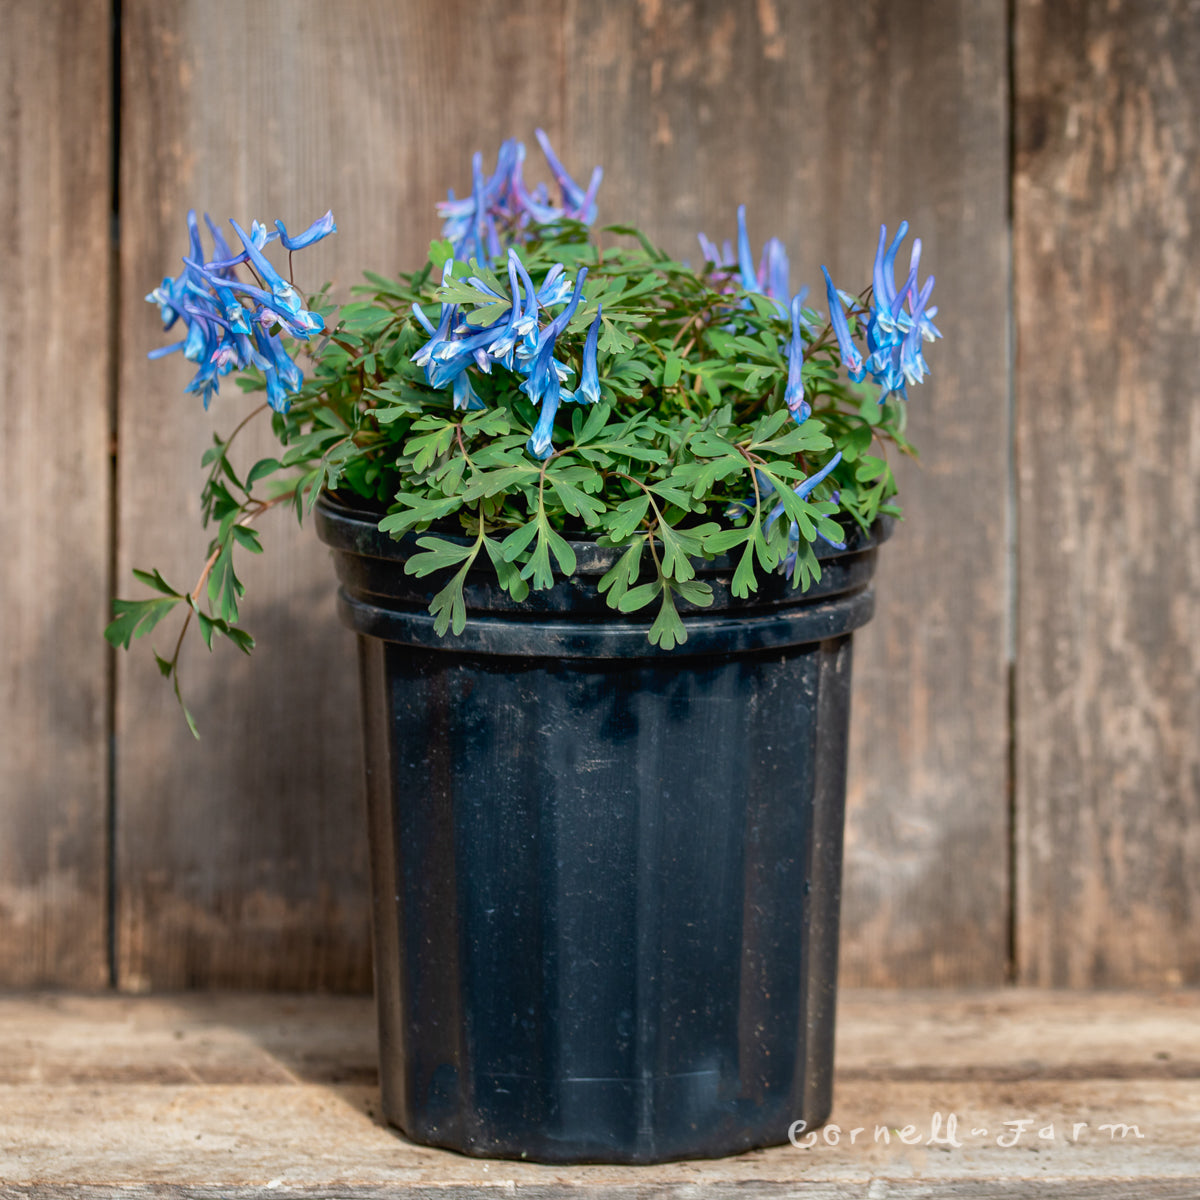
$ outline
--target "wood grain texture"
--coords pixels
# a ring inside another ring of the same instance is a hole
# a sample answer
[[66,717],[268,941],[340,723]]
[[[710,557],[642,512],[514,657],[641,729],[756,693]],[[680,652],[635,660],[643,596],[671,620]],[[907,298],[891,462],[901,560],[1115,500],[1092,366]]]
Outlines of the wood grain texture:
[[0,631],[0,987],[60,984],[94,988],[106,982],[106,733],[107,651],[100,634],[106,618],[109,477],[111,125],[108,8],[102,5],[6,0],[0,6],[0,89],[0,363],[0,434],[4,471],[0,494]]
[[956,1],[846,5],[834,21],[821,3],[646,2],[568,5],[566,141],[582,170],[603,162],[602,215],[641,223],[672,253],[695,257],[697,229],[720,241],[735,236],[736,205],[745,201],[755,250],[771,234],[781,235],[791,254],[793,287],[819,284],[822,261],[846,288],[868,278],[880,221],[909,220],[924,242],[923,266],[936,273],[944,343],[931,348],[932,379],[912,392],[910,430],[928,466],[900,465],[901,497],[910,519],[881,554],[876,619],[857,635],[842,941],[844,979],[857,983],[918,985],[1002,980],[1007,960],[1008,846],[1006,791],[1005,542],[1007,356],[1006,79],[1004,7]]
[[1016,7],[1017,151],[1015,189],[1015,275],[1019,356],[1016,376],[1020,521],[1017,723],[1018,842],[1018,951],[1023,980],[1072,985],[1200,980],[1200,496],[1200,416],[1194,367],[1200,312],[1195,267],[1200,251],[1200,6],[1194,3],[1019,3]]
[[[225,217],[306,223],[331,206],[342,232],[296,259],[304,286],[330,278],[343,299],[364,265],[389,271],[416,262],[438,227],[433,207],[448,185],[467,186],[471,151],[495,147],[508,130],[556,125],[559,58],[553,2],[400,4],[363,0],[158,5],[146,0],[123,5],[122,292],[120,579],[135,565],[160,564],[167,578],[189,586],[203,560],[206,539],[196,521],[200,457],[214,428],[228,432],[246,409],[235,387],[215,399],[209,416],[181,389],[189,376],[182,362],[146,363],[145,352],[163,341],[153,308],[140,298],[165,272],[174,272],[187,245],[183,216],[189,206]],[[121,658],[118,698],[118,948],[120,985],[130,989],[229,985],[361,990],[371,986],[353,639],[335,620],[333,571],[311,531],[278,514],[264,534],[268,553],[249,565],[245,622],[260,642],[252,663],[225,647],[211,660],[198,642],[185,651],[184,683],[205,740],[193,743],[146,652]],[[247,463],[268,443],[247,446]]]
[[[839,998],[835,1145],[822,1137],[807,1150],[784,1146],[721,1160],[646,1167],[555,1167],[476,1159],[414,1145],[379,1123],[371,1004],[367,999],[240,996],[0,998],[0,1025],[9,1033],[0,1054],[0,1197],[146,1198],[341,1197],[352,1200],[402,1196],[485,1197],[499,1190],[527,1197],[741,1198],[980,1197],[1194,1198],[1200,1155],[1194,1132],[1200,1096],[1200,996],[1193,992],[1061,996],[1027,991],[849,992]],[[1191,1069],[1163,1077],[1163,1046],[1191,1055]],[[943,1138],[953,1113],[956,1145],[931,1143],[934,1113],[941,1113]],[[940,1073],[914,1079],[914,1064]]]

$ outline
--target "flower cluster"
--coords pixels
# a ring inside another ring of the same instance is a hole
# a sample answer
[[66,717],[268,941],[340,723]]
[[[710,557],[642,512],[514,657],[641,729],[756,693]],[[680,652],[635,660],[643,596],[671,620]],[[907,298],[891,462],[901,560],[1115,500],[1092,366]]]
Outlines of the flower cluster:
[[907,400],[907,383],[920,383],[929,371],[922,350],[922,341],[932,341],[941,335],[931,319],[938,309],[928,305],[935,279],[932,275],[918,288],[918,271],[921,253],[921,240],[914,238],[908,275],[903,286],[897,289],[895,282],[895,262],[898,251],[908,232],[908,222],[901,222],[894,239],[888,245],[886,225],[881,226],[874,264],[871,306],[868,315],[866,334],[869,355],[865,361],[854,344],[842,304],[846,299],[853,309],[856,302],[835,289],[828,272],[824,267],[831,321],[843,360],[852,382],[861,382],[868,373],[881,389],[880,404],[892,393]]
[[[145,299],[158,305],[166,330],[182,319],[187,334],[183,339],[149,354],[154,359],[179,350],[199,368],[185,390],[202,395],[205,408],[219,388],[219,377],[254,365],[263,373],[269,402],[275,411],[287,411],[289,394],[299,391],[303,374],[280,340],[279,331],[303,342],[325,327],[320,315],[308,310],[292,282],[282,277],[261,251],[276,238],[290,253],[314,243],[337,230],[330,211],[297,236],[290,236],[282,221],[276,221],[276,231],[269,231],[256,220],[248,233],[234,220],[229,221],[242,244],[242,252],[235,255],[207,213],[204,218],[213,237],[215,258],[205,262],[195,210],[188,212],[189,252],[183,259],[184,269],[177,277],[167,277]],[[258,284],[244,283],[235,270],[245,264]]]
[[508,247],[520,241],[532,225],[551,226],[565,219],[591,224],[596,216],[595,196],[604,173],[597,165],[586,190],[576,183],[557,158],[543,129],[536,129],[536,136],[561,192],[561,205],[552,205],[546,185],[538,184],[531,192],[523,178],[525,144],[510,138],[501,145],[494,174],[484,178],[482,153],[474,154],[471,195],[458,200],[451,189],[447,200],[438,204],[438,213],[444,219],[443,237],[451,242],[455,257],[468,262],[472,257],[481,263],[499,261]]
[[[723,291],[734,291],[738,286],[747,293],[761,294],[776,301],[781,315],[786,316],[792,296],[789,289],[790,263],[784,243],[776,237],[769,238],[765,244],[759,263],[755,266],[747,227],[745,205],[740,205],[737,211],[738,242],[736,257],[730,241],[726,240],[720,250],[705,234],[699,233],[698,239],[707,263],[711,265],[714,275],[725,280]],[[802,304],[808,290],[805,286],[797,293]]]
[[[436,389],[452,388],[454,409],[481,409],[483,405],[467,373],[470,366],[489,374],[495,363],[523,378],[520,388],[541,411],[526,448],[534,458],[545,459],[553,452],[552,433],[554,418],[562,401],[596,402],[600,397],[597,364],[598,337],[602,313],[599,306],[586,340],[578,388],[564,387],[575,371],[554,357],[556,343],[580,304],[587,267],[580,268],[571,287],[562,263],[553,264],[539,288],[535,286],[515,246],[509,248],[507,258],[509,295],[473,275],[464,282],[486,307],[494,302],[507,307],[507,314],[478,328],[460,314],[460,306],[444,301],[436,329],[417,303],[412,306],[413,314],[430,336],[411,361],[424,368],[427,384]],[[540,325],[539,315],[565,303],[562,312]],[[452,278],[454,259],[446,263],[442,275],[444,288]]]
[[[454,409],[479,410],[483,405],[471,381],[468,367],[490,374],[494,363],[523,378],[519,387],[541,411],[526,448],[534,458],[545,459],[551,454],[553,421],[562,401],[594,402],[600,398],[596,355],[601,314],[598,308],[585,346],[579,387],[566,387],[575,369],[554,358],[555,344],[580,304],[587,267],[578,270],[572,288],[564,263],[553,264],[537,288],[515,246],[534,228],[554,226],[566,219],[590,224],[596,218],[595,196],[604,172],[596,166],[586,191],[575,182],[554,153],[543,129],[535,134],[561,191],[562,205],[552,206],[544,183],[529,191],[523,177],[525,146],[514,139],[502,143],[495,172],[485,179],[481,153],[474,154],[471,197],[456,199],[453,192],[437,208],[444,220],[443,237],[450,243],[454,256],[443,265],[443,288],[452,280],[456,259],[481,264],[494,264],[507,252],[508,294],[472,274],[466,281],[485,307],[507,307],[507,314],[480,326],[461,314],[459,305],[443,302],[436,327],[417,303],[411,311],[430,337],[413,358],[431,387],[452,390]],[[565,308],[551,319],[550,309],[566,304]]]

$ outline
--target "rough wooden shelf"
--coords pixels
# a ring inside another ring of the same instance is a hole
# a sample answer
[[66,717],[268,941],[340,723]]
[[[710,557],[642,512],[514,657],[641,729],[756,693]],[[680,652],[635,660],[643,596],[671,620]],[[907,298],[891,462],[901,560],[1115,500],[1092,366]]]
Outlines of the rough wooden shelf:
[[[202,995],[141,998],[49,995],[0,997],[0,1197],[129,1197],[276,1198],[478,1197],[514,1191],[539,1200],[555,1197],[798,1197],[820,1200],[897,1197],[1128,1197],[1132,1200],[1200,1196],[1200,992],[1078,994],[1004,990],[983,992],[847,992],[839,1006],[839,1068],[833,1120],[840,1129],[840,1144],[777,1148],[728,1159],[636,1168],[562,1167],[480,1160],[414,1146],[378,1121],[372,1004],[356,998]],[[954,1114],[958,1147],[947,1142],[949,1115]]]

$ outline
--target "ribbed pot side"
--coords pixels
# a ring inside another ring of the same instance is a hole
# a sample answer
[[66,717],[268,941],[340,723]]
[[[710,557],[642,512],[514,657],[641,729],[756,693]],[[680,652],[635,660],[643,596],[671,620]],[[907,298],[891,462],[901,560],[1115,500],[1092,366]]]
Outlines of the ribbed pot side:
[[883,529],[822,556],[822,583],[807,595],[776,587],[749,604],[729,597],[727,564],[705,564],[718,606],[686,613],[689,641],[669,654],[648,645],[644,624],[615,615],[589,592],[611,553],[580,544],[577,597],[543,598],[537,609],[518,610],[482,576],[467,590],[473,604],[463,636],[438,639],[424,606],[432,589],[402,572],[411,544],[378,534],[372,518],[324,498],[317,507],[318,533],[334,548],[343,618],[359,635],[383,1105],[386,1118],[415,1140],[472,1154],[556,1162],[643,1163],[725,1155],[786,1141],[792,1122],[822,1123],[830,1110],[852,631],[872,616],[870,578]]

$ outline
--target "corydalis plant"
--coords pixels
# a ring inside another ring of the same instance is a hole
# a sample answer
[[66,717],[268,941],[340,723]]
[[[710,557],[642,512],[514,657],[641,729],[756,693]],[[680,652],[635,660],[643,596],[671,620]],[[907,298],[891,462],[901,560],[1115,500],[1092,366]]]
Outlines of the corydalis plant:
[[[253,224],[236,257],[217,241],[214,261],[202,261],[194,219],[183,273],[152,294],[166,319],[191,321],[182,347],[200,366],[191,388],[210,398],[219,375],[237,368],[242,388],[266,390],[267,400],[207,452],[202,515],[216,530],[201,577],[190,592],[178,592],[156,572],[138,574],[158,595],[148,600],[118,601],[109,639],[126,646],[181,604],[209,644],[218,633],[249,649],[249,636],[236,624],[242,587],[234,569],[234,550],[260,548],[252,524],[270,507],[289,502],[302,519],[323,490],[377,510],[381,530],[415,540],[407,571],[446,576],[429,605],[439,634],[462,632],[467,616],[463,588],[470,570],[487,566],[517,602],[576,569],[571,539],[590,537],[621,552],[599,585],[611,608],[630,615],[654,606],[647,637],[667,650],[687,640],[685,614],[712,603],[711,587],[696,577],[696,562],[729,555],[730,588],[740,598],[757,590],[761,573],[785,571],[793,586],[806,587],[821,575],[815,544],[842,545],[850,530],[898,510],[887,447],[912,450],[904,436],[907,389],[928,373],[921,345],[939,336],[929,302],[933,279],[919,280],[920,242],[900,283],[894,266],[908,226],[889,241],[883,228],[869,281],[858,295],[840,291],[825,268],[827,316],[807,305],[807,289],[791,292],[787,249],[772,237],[754,259],[744,208],[737,210],[736,247],[699,239],[705,261],[696,267],[671,258],[631,226],[593,228],[600,169],[581,187],[537,132],[559,192],[525,183],[525,147],[506,141],[490,175],[476,154],[469,193],[442,203],[443,232],[418,270],[394,278],[369,272],[358,298],[336,310],[321,294],[302,303],[292,281],[275,272],[263,253],[273,236]],[[268,413],[284,450],[243,470],[230,455],[236,435],[259,412]],[[294,240],[279,226],[282,247],[299,249],[334,229],[328,214]],[[157,661],[177,687],[181,631],[174,655]]]

